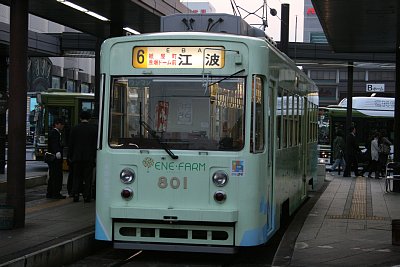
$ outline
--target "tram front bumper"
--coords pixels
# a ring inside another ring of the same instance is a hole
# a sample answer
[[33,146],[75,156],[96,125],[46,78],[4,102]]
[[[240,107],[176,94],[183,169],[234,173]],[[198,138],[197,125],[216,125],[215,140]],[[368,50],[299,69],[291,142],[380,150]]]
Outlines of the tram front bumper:
[[213,210],[196,210],[174,209],[125,208],[117,207],[111,207],[111,216],[113,219],[114,242],[133,242],[163,244],[181,244],[223,246],[233,246],[235,242],[235,223],[238,219],[238,211],[234,210],[227,211]]

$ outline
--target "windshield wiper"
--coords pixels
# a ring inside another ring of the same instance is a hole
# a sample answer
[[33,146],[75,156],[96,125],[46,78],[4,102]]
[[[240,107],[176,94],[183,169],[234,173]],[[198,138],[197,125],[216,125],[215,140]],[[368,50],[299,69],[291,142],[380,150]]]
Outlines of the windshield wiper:
[[227,79],[229,79],[240,73],[245,71],[245,69],[242,69],[232,74],[217,81],[210,84],[208,84],[208,88],[209,87],[213,85],[221,82]]
[[151,127],[152,126],[148,125],[145,121],[140,120],[139,122],[141,126],[143,126],[150,134],[153,138],[157,140],[157,141],[161,146],[167,153],[172,159],[178,159],[179,157],[172,152],[166,144],[162,142],[160,138],[157,134]]

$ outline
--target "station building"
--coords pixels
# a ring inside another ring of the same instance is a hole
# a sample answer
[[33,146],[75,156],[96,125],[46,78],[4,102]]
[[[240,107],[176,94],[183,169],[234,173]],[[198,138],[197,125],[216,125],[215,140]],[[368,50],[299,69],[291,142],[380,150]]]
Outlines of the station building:
[[[353,74],[353,96],[368,96],[395,97],[395,83],[396,79],[394,63],[379,63],[353,62],[354,69]],[[315,63],[308,65],[303,65],[303,70],[307,73],[310,78],[314,80],[319,88],[320,106],[326,106],[332,104],[338,104],[339,101],[347,97],[348,77],[348,62],[327,62],[325,63]],[[313,6],[310,0],[304,0],[304,28],[303,41],[310,43],[328,43]]]

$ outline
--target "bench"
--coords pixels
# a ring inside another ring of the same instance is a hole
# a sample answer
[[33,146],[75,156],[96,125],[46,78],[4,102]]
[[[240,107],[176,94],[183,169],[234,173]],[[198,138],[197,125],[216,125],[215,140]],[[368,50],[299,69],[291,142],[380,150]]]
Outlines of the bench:
[[386,164],[385,181],[385,188],[386,192],[391,192],[393,191],[392,188],[393,181],[400,181],[400,162],[390,162]]

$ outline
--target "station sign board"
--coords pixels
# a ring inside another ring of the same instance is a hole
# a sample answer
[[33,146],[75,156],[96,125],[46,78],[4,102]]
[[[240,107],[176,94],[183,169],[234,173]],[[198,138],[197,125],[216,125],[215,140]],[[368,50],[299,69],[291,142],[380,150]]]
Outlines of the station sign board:
[[366,84],[366,92],[385,92],[385,84]]
[[134,68],[223,68],[225,63],[225,53],[224,47],[134,47],[132,55],[132,64]]

